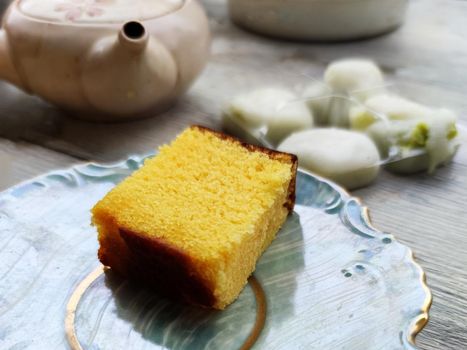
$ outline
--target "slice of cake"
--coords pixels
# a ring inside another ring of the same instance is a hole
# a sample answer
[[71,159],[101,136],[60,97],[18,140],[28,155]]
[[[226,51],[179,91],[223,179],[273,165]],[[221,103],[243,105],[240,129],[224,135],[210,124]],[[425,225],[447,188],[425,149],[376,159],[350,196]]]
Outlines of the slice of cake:
[[144,166],[113,189],[93,209],[93,223],[98,227],[100,248],[98,255],[102,263],[123,276],[148,284],[164,295],[203,306],[223,309],[237,298],[255,267],[257,260],[272,241],[294,205],[297,162],[296,156],[245,144],[229,136],[198,126],[192,126],[179,135],[170,145],[161,147],[157,156],[145,162]]

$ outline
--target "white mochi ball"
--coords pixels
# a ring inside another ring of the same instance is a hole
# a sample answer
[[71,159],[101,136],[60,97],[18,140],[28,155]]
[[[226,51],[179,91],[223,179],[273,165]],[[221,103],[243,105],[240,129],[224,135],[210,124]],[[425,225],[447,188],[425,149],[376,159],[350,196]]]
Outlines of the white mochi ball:
[[379,120],[394,121],[402,121],[420,119],[431,114],[431,109],[425,106],[396,95],[386,94],[380,94],[372,97],[366,100],[363,106],[355,106],[350,109],[350,124],[352,129],[360,130],[364,130],[373,123]]
[[379,167],[380,157],[377,148],[370,138],[364,134],[357,132],[334,128],[318,128],[292,134],[282,142],[278,148],[281,151],[296,154],[299,160],[299,165],[305,169],[332,180],[340,184],[348,189],[353,189],[365,186],[371,183],[376,177],[379,171]]
[[366,59],[344,59],[333,62],[329,65],[324,74],[324,82],[336,92],[346,93],[351,94],[360,100],[364,100],[369,97],[377,93],[380,94],[384,83],[384,77],[382,72],[378,66],[373,61]]
[[235,97],[228,105],[224,113],[224,118],[230,119],[236,122],[241,123],[244,127],[252,129],[257,128],[265,128],[267,140],[275,146],[283,139],[291,133],[297,131],[313,127],[313,115],[308,109],[304,102],[297,101],[297,96],[291,91],[281,88],[261,88]]
[[346,59],[333,62],[329,65],[324,74],[324,83],[312,83],[304,90],[303,97],[307,99],[307,105],[313,113],[317,124],[344,127],[349,127],[349,114],[350,108],[355,106],[357,102],[363,102],[368,98],[374,95],[383,93],[385,90],[383,73],[373,61],[364,59]]

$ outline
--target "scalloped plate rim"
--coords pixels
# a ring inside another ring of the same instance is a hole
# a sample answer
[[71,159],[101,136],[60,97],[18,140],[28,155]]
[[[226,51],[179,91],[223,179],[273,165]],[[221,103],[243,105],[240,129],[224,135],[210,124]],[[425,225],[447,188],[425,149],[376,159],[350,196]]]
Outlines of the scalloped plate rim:
[[[4,195],[11,194],[24,187],[36,184],[46,186],[42,181],[55,175],[62,176],[65,174],[70,174],[74,171],[82,176],[87,176],[80,171],[92,167],[110,170],[124,166],[128,167],[128,163],[133,162],[139,164],[138,168],[132,170],[137,170],[144,162],[148,157],[152,157],[157,153],[150,153],[145,155],[132,155],[122,161],[104,163],[90,162],[85,162],[76,164],[68,168],[58,169],[47,172],[30,179],[23,181],[4,190],[0,191],[0,198]],[[407,349],[415,349],[416,345],[415,341],[416,337],[423,329],[427,324],[429,320],[429,313],[433,300],[432,293],[427,283],[426,274],[420,264],[415,261],[415,256],[413,250],[406,245],[400,242],[391,234],[390,235],[394,242],[406,248],[408,253],[408,260],[416,269],[420,284],[425,294],[425,299],[420,313],[413,318],[409,324],[409,328],[402,331],[406,338],[403,344],[411,346]],[[329,186],[340,195],[340,199],[345,203],[352,201],[356,203],[360,211],[361,218],[368,227],[378,233],[385,235],[382,231],[378,230],[372,223],[368,207],[362,204],[362,200],[358,197],[352,195],[345,189],[332,181],[314,173],[299,167],[298,171],[318,181]]]

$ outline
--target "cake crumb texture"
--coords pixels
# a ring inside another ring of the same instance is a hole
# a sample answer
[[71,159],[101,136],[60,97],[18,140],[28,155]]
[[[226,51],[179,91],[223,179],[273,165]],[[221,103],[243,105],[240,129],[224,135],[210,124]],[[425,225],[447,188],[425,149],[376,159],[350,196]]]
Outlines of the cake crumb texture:
[[201,127],[193,126],[181,133],[171,144],[160,147],[159,152],[154,158],[146,160],[144,166],[113,189],[93,208],[93,222],[99,230],[99,257],[102,262],[124,276],[147,283],[164,294],[196,304],[221,309],[228,305],[238,296],[254,269],[258,258],[271,242],[293,206],[297,162],[295,156],[244,144],[226,135]]

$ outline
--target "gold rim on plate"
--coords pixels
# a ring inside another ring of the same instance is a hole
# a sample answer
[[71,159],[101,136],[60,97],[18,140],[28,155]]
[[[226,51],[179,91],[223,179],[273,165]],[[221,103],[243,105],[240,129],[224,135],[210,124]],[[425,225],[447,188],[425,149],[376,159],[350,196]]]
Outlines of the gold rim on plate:
[[[66,307],[65,330],[68,342],[72,350],[84,350],[78,339],[75,327],[75,320],[77,308],[81,299],[88,288],[103,274],[106,269],[107,268],[101,265],[83,279],[74,291],[71,296]],[[265,323],[266,317],[267,305],[264,291],[258,280],[253,275],[249,279],[249,283],[254,293],[256,302],[256,316],[255,323],[249,335],[239,350],[249,350],[255,343],[260,335]]]

